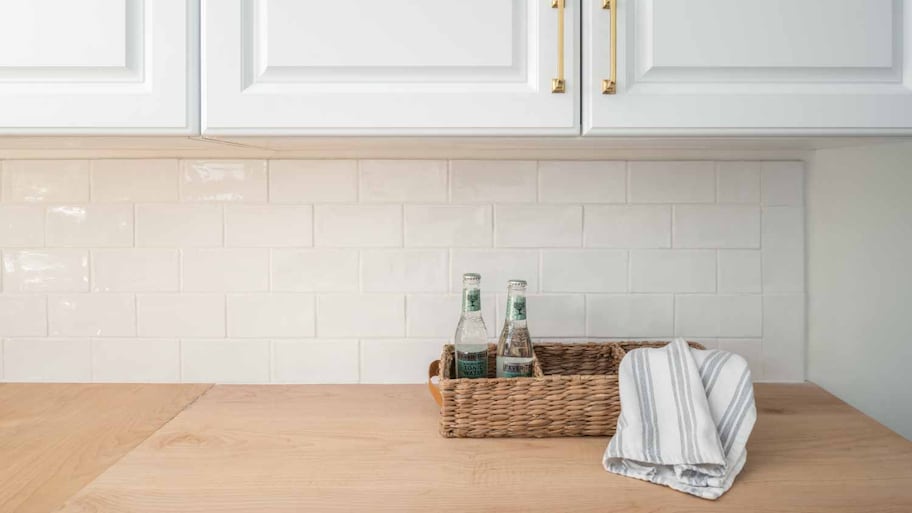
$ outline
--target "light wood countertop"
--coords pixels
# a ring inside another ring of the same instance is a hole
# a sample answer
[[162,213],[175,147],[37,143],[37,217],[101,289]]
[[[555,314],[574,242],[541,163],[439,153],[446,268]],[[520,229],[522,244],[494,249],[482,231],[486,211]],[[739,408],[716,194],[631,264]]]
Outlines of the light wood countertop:
[[[715,502],[694,498],[663,487],[606,473],[599,464],[607,438],[445,440],[437,434],[437,409],[423,385],[381,386],[359,385],[315,386],[217,386],[208,388],[192,385],[0,385],[0,460],[13,466],[0,465],[0,511],[41,511],[88,512],[180,512],[403,511],[646,512],[828,512],[905,513],[912,511],[912,444],[813,385],[760,385],[755,385],[760,417],[748,446],[748,464],[730,492]],[[20,424],[23,410],[30,410],[28,425]],[[180,407],[185,410],[166,421]]]

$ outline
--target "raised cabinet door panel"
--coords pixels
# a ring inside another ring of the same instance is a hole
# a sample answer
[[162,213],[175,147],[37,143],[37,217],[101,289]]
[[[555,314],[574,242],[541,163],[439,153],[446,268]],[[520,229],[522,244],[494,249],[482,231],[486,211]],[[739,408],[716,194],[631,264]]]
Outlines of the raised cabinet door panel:
[[198,129],[197,66],[198,3],[190,0],[0,0],[0,133],[10,134],[125,133],[191,133]]
[[558,11],[549,0],[331,0],[203,0],[203,132],[209,134],[502,134],[577,134],[579,129],[579,0],[566,0],[564,19],[565,94],[551,93],[552,79],[558,76]]
[[617,94],[602,94],[601,82],[611,74],[611,17],[602,0],[583,0],[583,130],[585,134],[797,134],[908,133],[912,127],[912,0],[617,0]]

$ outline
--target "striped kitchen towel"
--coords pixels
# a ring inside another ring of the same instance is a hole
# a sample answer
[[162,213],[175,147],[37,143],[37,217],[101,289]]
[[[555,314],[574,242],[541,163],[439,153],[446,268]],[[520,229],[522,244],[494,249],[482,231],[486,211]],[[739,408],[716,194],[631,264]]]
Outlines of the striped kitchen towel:
[[621,409],[615,436],[611,439],[603,458],[604,468],[611,472],[660,484],[706,499],[716,499],[728,490],[746,462],[746,444],[756,419],[756,413],[750,371],[743,357],[725,351],[692,349],[680,337],[664,347],[637,349],[628,353],[620,365],[619,378]]

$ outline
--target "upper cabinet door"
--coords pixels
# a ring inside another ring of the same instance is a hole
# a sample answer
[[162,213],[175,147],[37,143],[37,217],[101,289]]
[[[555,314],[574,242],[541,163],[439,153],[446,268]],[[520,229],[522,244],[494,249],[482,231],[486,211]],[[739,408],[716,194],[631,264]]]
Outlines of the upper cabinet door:
[[189,0],[0,0],[0,134],[139,133],[191,133],[197,129],[196,34],[198,30],[198,4]]
[[559,10],[548,0],[203,0],[203,132],[209,134],[384,134],[579,134],[579,0],[565,0],[563,25],[564,93],[552,93],[552,79],[559,77]]
[[611,76],[611,12],[603,8],[604,0],[584,0],[584,94],[583,131],[587,134],[804,134],[899,133],[912,128],[912,0],[616,0],[616,94],[602,94],[602,81]]

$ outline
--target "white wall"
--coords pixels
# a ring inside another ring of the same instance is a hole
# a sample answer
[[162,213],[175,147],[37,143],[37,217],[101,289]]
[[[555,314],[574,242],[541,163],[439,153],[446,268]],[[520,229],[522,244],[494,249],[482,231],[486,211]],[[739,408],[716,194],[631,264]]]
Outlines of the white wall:
[[506,279],[523,278],[530,282],[529,323],[533,337],[541,339],[667,339],[677,334],[744,354],[760,381],[799,381],[804,379],[804,171],[801,162],[491,161],[447,160],[68,160],[20,161],[1,161],[0,239],[3,267],[0,299],[1,379],[15,381],[404,382],[422,381],[428,364],[453,333],[458,314],[461,273],[471,271],[482,273],[484,312],[492,338],[502,322]]
[[890,145],[817,151],[812,161],[808,176],[808,259],[809,379],[912,440],[912,143]]

